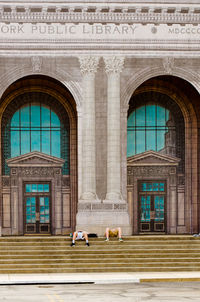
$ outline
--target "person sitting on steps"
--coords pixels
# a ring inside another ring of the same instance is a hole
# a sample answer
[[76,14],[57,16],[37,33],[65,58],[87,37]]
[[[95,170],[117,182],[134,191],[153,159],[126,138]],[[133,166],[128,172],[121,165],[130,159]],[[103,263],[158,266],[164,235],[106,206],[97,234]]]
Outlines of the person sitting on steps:
[[71,246],[75,246],[75,240],[83,240],[85,239],[87,247],[88,245],[89,247],[88,234],[86,231],[75,231],[73,234],[73,236]]
[[105,234],[106,238],[105,241],[109,241],[109,237],[117,237],[117,235],[120,242],[121,242],[123,241],[122,236],[122,232],[120,227],[112,229],[111,229],[107,227],[106,230]]

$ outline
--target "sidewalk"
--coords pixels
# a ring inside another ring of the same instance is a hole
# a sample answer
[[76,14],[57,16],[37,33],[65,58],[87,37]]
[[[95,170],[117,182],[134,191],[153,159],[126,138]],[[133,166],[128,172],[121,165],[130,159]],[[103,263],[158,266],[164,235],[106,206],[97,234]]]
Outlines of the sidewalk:
[[153,282],[169,282],[200,281],[200,272],[171,272],[161,273],[153,272],[141,273],[136,273],[84,273],[62,274],[0,274],[0,285],[17,284],[41,284],[72,283],[93,283],[97,284],[120,283],[130,283]]

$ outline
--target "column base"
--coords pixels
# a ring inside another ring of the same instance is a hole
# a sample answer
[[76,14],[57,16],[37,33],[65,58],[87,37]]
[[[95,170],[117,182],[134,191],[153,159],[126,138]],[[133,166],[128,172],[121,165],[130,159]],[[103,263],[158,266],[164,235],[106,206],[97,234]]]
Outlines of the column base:
[[79,202],[89,202],[95,200],[93,201],[100,202],[100,199],[99,201],[97,194],[92,192],[84,192],[81,196]]
[[104,236],[107,227],[111,228],[122,227],[122,235],[132,235],[132,226],[130,225],[130,221],[127,207],[128,207],[127,203],[112,203],[110,200],[109,203],[86,203],[78,204],[78,211],[76,219],[77,222],[76,227],[77,230],[84,230],[90,233],[97,233],[98,236]]
[[124,201],[121,193],[110,192],[112,193],[107,193],[106,196],[105,201],[104,199],[103,203],[126,203],[125,199]]

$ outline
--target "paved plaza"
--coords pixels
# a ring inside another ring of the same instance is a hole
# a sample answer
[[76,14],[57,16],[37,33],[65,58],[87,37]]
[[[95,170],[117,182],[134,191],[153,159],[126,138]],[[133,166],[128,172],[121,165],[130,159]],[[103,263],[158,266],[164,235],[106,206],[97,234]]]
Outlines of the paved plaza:
[[173,283],[169,282],[165,283],[160,282],[156,283],[138,283],[116,284],[59,284],[55,285],[51,284],[41,285],[6,285],[8,286],[1,285],[0,290],[0,301],[15,302],[33,301],[48,302],[56,302],[73,301],[86,302],[95,301],[112,302],[110,301],[119,302],[123,301],[128,302],[143,302],[147,301],[154,302],[185,302],[200,301],[200,282],[175,282]]

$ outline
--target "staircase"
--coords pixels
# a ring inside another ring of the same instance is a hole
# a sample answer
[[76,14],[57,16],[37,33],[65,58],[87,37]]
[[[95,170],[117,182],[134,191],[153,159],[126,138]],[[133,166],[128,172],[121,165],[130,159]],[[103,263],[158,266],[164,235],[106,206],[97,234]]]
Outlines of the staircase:
[[85,246],[85,242],[77,241],[75,247],[70,247],[71,239],[66,237],[0,237],[0,274],[23,273],[47,273],[106,272],[165,272],[200,271],[200,238],[195,238],[189,235],[178,236],[174,235],[154,236],[139,236],[125,237],[123,242],[120,242],[115,238],[106,243],[103,238],[95,238],[90,240],[90,247]]

